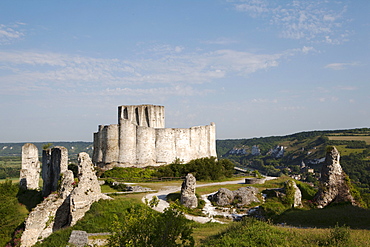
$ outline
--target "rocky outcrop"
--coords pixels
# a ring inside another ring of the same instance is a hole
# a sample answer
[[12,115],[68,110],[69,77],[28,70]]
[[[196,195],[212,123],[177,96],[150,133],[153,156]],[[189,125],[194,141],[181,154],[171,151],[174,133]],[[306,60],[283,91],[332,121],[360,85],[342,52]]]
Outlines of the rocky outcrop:
[[[80,153],[78,159],[78,172],[79,174],[76,182],[72,171],[66,170],[57,176],[51,173],[51,175],[60,178],[57,182],[57,190],[46,197],[43,202],[36,206],[29,215],[25,223],[25,230],[22,235],[21,240],[21,247],[27,247],[32,246],[38,241],[47,237],[53,232],[62,228],[74,225],[89,210],[92,203],[101,199],[109,199],[101,193],[100,187],[90,158],[87,153]],[[58,159],[53,166],[58,168],[57,162],[63,163],[62,159]],[[56,171],[56,169],[52,169],[50,165],[45,168],[49,171]],[[56,151],[57,157],[62,157],[59,151]],[[52,191],[52,190],[46,187],[46,191]],[[56,150],[64,150],[59,147]],[[49,186],[54,186],[52,182]]]
[[93,202],[98,201],[102,197],[101,190],[91,159],[87,153],[83,152],[78,155],[78,185],[72,192],[70,196],[71,208],[70,206],[71,221],[71,225],[74,225],[77,221],[83,217],[85,213],[89,210]]
[[37,147],[33,144],[29,143],[27,143],[22,146],[22,167],[20,173],[20,186],[22,189],[29,190],[34,190],[39,188],[40,166]]
[[257,197],[257,193],[258,195],[259,191],[257,188],[253,187],[242,187],[235,191],[233,191],[234,199],[233,197],[233,202],[237,207],[241,207],[249,205],[253,202],[255,202],[259,203],[260,201]]
[[350,192],[349,183],[346,178],[346,175],[342,169],[339,161],[340,159],[340,154],[335,147],[328,147],[327,151],[324,164],[322,168],[319,189],[313,200],[320,209],[332,203],[349,202],[355,204],[354,198],[352,196]]
[[285,194],[285,196],[292,197],[291,200],[292,205],[290,205],[294,208],[303,206],[302,205],[302,194],[300,190],[296,184],[293,180],[290,180],[286,181],[284,190]]
[[51,194],[46,198],[31,211],[25,223],[25,230],[22,235],[21,240],[21,246],[26,247],[34,245],[37,241],[43,239],[47,237],[54,231],[61,229],[61,228],[69,225],[69,212],[64,210],[69,203],[69,198],[68,194],[71,192],[71,188],[64,188],[63,185],[69,183],[70,176],[71,174],[73,178],[73,173],[71,171],[67,171],[65,176],[63,176],[61,189],[56,193]]
[[233,192],[228,189],[224,188],[220,188],[216,193],[210,196],[209,197],[208,199],[216,204],[220,206],[225,206],[229,205],[233,202],[234,196]]
[[181,198],[180,200],[183,205],[188,208],[196,208],[198,204],[198,200],[195,194],[196,179],[190,172],[186,177],[182,184],[181,189]]
[[88,235],[86,231],[81,231],[74,230],[71,234],[68,243],[71,244],[72,246],[79,247],[83,247],[88,245]]
[[253,202],[260,202],[257,196],[259,192],[257,188],[253,187],[242,187],[237,190],[233,191],[231,191],[225,188],[220,188],[215,194],[211,195],[208,199],[216,204],[216,205],[221,206],[227,206],[232,204],[238,207],[241,207],[249,205]]

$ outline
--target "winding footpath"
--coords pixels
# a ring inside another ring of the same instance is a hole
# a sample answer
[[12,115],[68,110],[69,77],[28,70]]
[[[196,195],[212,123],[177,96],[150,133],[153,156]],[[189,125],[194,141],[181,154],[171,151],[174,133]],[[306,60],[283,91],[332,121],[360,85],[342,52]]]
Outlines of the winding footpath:
[[[165,208],[169,207],[169,203],[166,200],[167,195],[171,193],[174,193],[181,190],[181,186],[170,186],[172,187],[167,187],[163,190],[159,190],[158,192],[152,193],[145,195],[142,199],[143,204],[147,201],[150,201],[155,195],[159,200],[159,202],[157,206],[152,208],[155,210],[163,213]],[[220,185],[220,186],[230,184],[245,184],[245,178],[243,178],[243,179],[231,181],[217,182],[197,185],[196,184],[196,188],[209,186]],[[212,222],[216,222],[223,223],[223,222],[216,220],[211,217],[194,216],[186,214],[184,215],[187,219],[202,223]],[[276,177],[266,177],[266,180],[276,179]]]

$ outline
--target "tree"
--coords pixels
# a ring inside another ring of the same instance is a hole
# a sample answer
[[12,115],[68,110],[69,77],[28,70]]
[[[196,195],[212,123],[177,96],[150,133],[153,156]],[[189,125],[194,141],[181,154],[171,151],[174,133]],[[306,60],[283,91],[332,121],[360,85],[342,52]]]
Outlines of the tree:
[[[113,233],[109,240],[109,246],[136,246],[140,247],[155,246],[171,247],[180,246],[194,246],[194,241],[192,235],[192,227],[181,211],[177,210],[175,206],[171,206],[165,210],[163,214],[161,214],[147,207],[134,206],[126,216],[124,222],[118,220],[118,218],[115,214],[115,220],[112,231]],[[154,206],[157,204],[153,200],[147,204]]]

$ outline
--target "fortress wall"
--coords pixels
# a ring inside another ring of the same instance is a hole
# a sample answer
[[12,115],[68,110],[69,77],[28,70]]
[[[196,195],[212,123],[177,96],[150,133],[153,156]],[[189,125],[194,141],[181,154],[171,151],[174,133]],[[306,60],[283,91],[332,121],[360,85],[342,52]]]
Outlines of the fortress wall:
[[172,163],[176,158],[175,141],[175,134],[173,130],[174,129],[166,128],[158,128],[160,129],[155,129],[156,135],[155,151],[156,155],[156,162],[159,165]]
[[175,149],[176,157],[180,158],[181,161],[188,162],[191,158],[193,155],[189,152],[191,152],[190,145],[190,129],[172,129],[174,133],[175,137]]
[[105,163],[110,163],[117,162],[118,160],[118,146],[119,148],[118,139],[118,125],[116,124],[112,124],[110,125],[104,126],[102,133],[103,140],[102,141],[103,161]]
[[122,119],[120,122],[119,127],[119,154],[118,161],[121,165],[125,166],[126,165],[135,164],[136,162],[136,153],[137,131],[137,126],[131,122],[132,121],[126,119]]
[[94,133],[94,146],[93,155],[93,159],[95,163],[99,163],[103,162],[103,150],[102,152],[103,146],[103,130],[104,126],[103,125],[99,125],[98,128],[98,132]]
[[208,152],[208,156],[210,156],[217,157],[216,146],[216,126],[214,122],[211,122],[209,126],[209,142],[207,146],[209,150]]
[[201,137],[200,135],[201,131],[201,127],[197,126],[190,128],[190,147],[192,151],[191,153],[191,157],[198,157],[199,153],[200,153],[199,150],[201,141]]
[[215,123],[205,126],[198,126],[187,129],[164,128],[165,122],[165,115],[164,106],[150,105],[131,105],[125,106],[123,105],[118,107],[118,119],[119,125],[115,124],[106,126],[99,126],[98,132],[94,134],[94,151],[93,160],[96,166],[100,164],[108,168],[118,165],[121,166],[137,166],[142,167],[152,165],[170,164],[177,158],[185,162],[198,158],[216,156]]
[[155,165],[156,156],[155,153],[155,129],[149,127],[137,126],[137,133],[136,160],[137,165],[142,167],[146,166]]
[[201,152],[200,155],[202,157],[210,156],[209,143],[210,145],[210,126],[208,125],[204,126],[201,127],[203,127],[201,143],[202,154]]

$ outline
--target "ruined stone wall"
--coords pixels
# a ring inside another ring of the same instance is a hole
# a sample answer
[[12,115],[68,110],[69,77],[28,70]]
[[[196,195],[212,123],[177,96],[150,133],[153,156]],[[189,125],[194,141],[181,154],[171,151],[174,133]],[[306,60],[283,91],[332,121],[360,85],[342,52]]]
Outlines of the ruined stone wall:
[[68,151],[65,147],[57,146],[51,149],[43,150],[42,159],[42,170],[43,188],[42,193],[44,197],[49,195],[52,191],[57,191],[58,187],[58,182],[60,178],[60,174],[68,170]]
[[98,132],[94,134],[94,149],[93,160],[94,164],[109,169],[115,166],[120,166],[124,167],[131,166],[143,167],[148,166],[168,164],[178,158],[185,163],[193,159],[205,157],[216,156],[216,132],[214,122],[206,126],[198,126],[190,128],[164,128],[164,106],[142,105],[140,106],[119,106],[118,111],[119,125],[114,124],[105,126],[99,126]]
[[[70,226],[75,225],[78,220],[82,218],[94,202],[103,199],[112,199],[101,193],[99,183],[92,163],[88,154],[83,152],[78,154],[78,184],[76,182],[72,171],[64,169],[65,159],[68,157],[65,152],[63,147],[57,147],[50,150],[45,150],[44,160],[50,162],[42,168],[47,171],[42,173],[52,176],[49,180],[49,186],[54,186],[54,181],[52,177],[58,177],[59,183],[56,190],[53,188],[44,191],[55,191],[57,192],[45,196],[44,200],[31,211],[25,222],[25,229],[21,237],[21,247],[32,247],[37,241],[41,241],[57,230]],[[60,173],[56,174],[58,170]]]
[[27,143],[22,146],[22,167],[20,173],[20,186],[22,189],[31,190],[38,189],[39,187],[40,168],[40,164],[38,155],[38,151],[37,147],[33,144],[29,143]]

